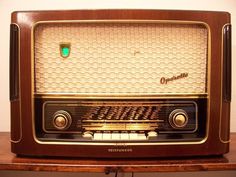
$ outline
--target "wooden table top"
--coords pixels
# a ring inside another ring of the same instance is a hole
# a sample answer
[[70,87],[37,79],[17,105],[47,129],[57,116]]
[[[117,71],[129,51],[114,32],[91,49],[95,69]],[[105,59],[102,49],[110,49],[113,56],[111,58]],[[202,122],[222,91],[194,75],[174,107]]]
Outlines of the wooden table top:
[[209,171],[236,170],[236,133],[232,133],[231,136],[230,152],[224,156],[208,157],[202,157],[170,159],[160,159],[156,158],[148,159],[101,159],[61,158],[40,158],[18,157],[10,151],[10,134],[6,132],[0,134],[0,170],[11,170],[34,171],[46,171],[69,172],[103,172],[107,173],[112,172],[166,172]]

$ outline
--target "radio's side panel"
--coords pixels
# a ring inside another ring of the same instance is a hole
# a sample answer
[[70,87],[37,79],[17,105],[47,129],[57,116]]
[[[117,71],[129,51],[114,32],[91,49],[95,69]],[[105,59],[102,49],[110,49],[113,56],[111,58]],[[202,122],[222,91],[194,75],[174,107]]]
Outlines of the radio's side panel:
[[231,62],[230,29],[230,13],[222,13],[216,20],[212,20],[213,24],[212,25],[211,58],[211,84],[210,113],[209,138],[208,142],[212,148],[216,148],[219,154],[227,153],[229,151],[230,119],[230,111],[231,89]]
[[26,18],[24,12],[13,12],[11,18],[10,58],[10,90],[11,112],[11,149],[13,153],[22,154],[23,149],[28,150],[27,147],[33,147],[34,142],[33,137],[32,128],[32,119],[31,112],[32,114],[31,103],[31,64],[30,60],[31,56],[30,45],[31,45],[30,40],[30,21]]

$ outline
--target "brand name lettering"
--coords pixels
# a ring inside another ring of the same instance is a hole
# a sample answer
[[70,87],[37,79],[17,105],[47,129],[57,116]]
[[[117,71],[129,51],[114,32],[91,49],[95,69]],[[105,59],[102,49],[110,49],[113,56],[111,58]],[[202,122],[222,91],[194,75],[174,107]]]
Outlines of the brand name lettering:
[[188,73],[181,73],[180,75],[169,77],[171,78],[162,77],[160,80],[160,84],[167,84],[172,81],[182,79],[188,77]]
[[121,148],[123,149],[117,148],[111,148],[107,150],[109,151],[107,152],[132,152],[133,150],[129,148]]

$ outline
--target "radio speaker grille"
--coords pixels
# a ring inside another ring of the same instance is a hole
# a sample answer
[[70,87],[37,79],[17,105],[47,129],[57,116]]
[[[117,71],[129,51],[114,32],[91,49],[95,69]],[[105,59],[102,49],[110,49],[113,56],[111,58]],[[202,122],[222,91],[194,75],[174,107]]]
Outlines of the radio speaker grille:
[[[204,25],[198,24],[152,23],[99,23],[43,23],[36,26],[34,32],[34,58],[35,80],[35,94],[80,94],[123,95],[132,94],[139,95],[162,94],[204,94],[207,90],[207,45],[208,33],[207,29]],[[70,43],[70,55],[66,58],[61,56],[60,51],[60,43]]]

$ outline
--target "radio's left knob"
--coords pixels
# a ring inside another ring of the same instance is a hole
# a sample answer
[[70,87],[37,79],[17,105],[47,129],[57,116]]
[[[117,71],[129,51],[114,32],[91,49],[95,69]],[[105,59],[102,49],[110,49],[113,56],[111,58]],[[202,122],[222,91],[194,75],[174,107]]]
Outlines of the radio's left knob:
[[58,111],[54,114],[53,118],[53,122],[52,123],[55,128],[59,130],[65,130],[69,128],[72,122],[72,120],[71,116],[67,111],[61,110],[59,111]]

